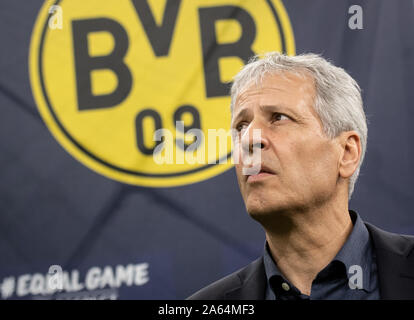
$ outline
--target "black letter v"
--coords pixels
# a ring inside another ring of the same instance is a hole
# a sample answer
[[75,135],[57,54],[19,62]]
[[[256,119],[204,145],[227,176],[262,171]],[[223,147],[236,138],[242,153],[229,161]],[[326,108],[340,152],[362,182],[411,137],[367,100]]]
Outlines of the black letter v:
[[177,19],[178,11],[181,0],[166,0],[166,5],[164,10],[162,22],[160,26],[157,25],[147,0],[132,0],[138,15],[156,56],[164,56],[168,55],[175,25]]

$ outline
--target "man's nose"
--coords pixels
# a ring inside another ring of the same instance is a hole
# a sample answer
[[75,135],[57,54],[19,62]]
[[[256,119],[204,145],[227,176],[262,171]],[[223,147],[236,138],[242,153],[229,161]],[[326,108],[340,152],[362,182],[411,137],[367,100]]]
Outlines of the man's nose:
[[244,152],[251,154],[255,151],[253,150],[261,149],[263,150],[267,148],[269,144],[265,132],[259,124],[252,121],[243,134],[241,141],[243,153]]

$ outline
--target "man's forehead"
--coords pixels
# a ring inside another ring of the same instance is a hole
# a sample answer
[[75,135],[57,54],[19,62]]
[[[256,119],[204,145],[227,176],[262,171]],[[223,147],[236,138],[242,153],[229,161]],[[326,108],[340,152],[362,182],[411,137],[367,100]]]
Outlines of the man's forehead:
[[239,107],[239,108],[249,102],[254,101],[270,99],[289,99],[299,104],[298,107],[302,104],[308,104],[315,95],[315,85],[312,77],[306,74],[298,74],[290,72],[284,72],[282,73],[272,74],[264,76],[260,81],[252,81],[244,86],[241,90],[235,101],[235,106]]

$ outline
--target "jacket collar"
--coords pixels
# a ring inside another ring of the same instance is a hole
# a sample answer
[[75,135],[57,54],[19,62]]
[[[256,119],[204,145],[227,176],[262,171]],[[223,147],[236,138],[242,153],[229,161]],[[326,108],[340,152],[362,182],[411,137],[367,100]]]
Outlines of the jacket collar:
[[225,293],[225,299],[234,300],[265,300],[266,278],[264,267],[263,258],[262,256],[256,260],[250,264],[237,275],[239,277],[240,283],[239,285]]
[[375,250],[377,262],[380,293],[381,299],[414,299],[414,238],[410,236],[405,236],[384,231],[368,223],[365,223],[371,236]]

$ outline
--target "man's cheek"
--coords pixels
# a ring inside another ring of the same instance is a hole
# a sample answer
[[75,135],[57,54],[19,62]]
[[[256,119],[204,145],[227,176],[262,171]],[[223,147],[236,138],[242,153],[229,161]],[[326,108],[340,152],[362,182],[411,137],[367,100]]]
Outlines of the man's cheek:
[[242,167],[239,165],[235,165],[236,174],[238,183],[241,190],[243,187],[243,185],[242,180],[243,182]]
[[240,162],[239,164],[236,164],[235,166],[237,178],[240,180],[243,178],[243,166]]

